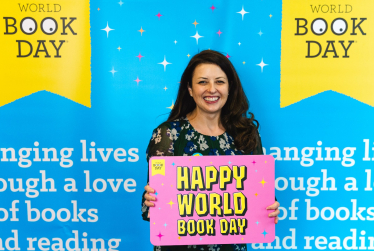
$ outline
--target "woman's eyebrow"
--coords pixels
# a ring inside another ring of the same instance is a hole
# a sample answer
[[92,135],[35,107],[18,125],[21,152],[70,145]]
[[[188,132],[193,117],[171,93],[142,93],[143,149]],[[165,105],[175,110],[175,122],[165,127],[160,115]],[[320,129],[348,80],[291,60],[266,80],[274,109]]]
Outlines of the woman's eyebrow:
[[[222,78],[223,79],[227,79],[225,77],[221,76],[216,78],[217,79]],[[198,77],[198,79],[207,79],[209,78],[203,77]]]

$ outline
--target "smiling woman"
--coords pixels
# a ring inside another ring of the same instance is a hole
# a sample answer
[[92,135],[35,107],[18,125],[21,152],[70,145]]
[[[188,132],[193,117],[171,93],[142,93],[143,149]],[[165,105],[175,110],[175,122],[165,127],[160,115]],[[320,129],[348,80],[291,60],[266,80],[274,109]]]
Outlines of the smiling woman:
[[[147,162],[153,156],[181,156],[204,155],[240,155],[263,154],[261,142],[258,132],[258,122],[254,119],[254,115],[248,111],[248,101],[236,72],[229,59],[220,53],[212,50],[205,50],[194,56],[189,63],[182,76],[175,105],[167,121],[163,123],[154,130],[147,149]],[[206,250],[218,250],[223,251],[246,250],[246,244],[230,244],[226,245],[203,245],[193,246],[193,249],[201,251]],[[155,197],[149,194],[156,192],[147,184],[143,197],[142,205],[143,219],[149,221],[149,207],[155,206]],[[168,250],[190,250],[191,246],[158,246],[153,249],[159,251]],[[278,220],[279,202],[274,203],[266,209],[276,210],[268,215],[273,218],[276,224]]]

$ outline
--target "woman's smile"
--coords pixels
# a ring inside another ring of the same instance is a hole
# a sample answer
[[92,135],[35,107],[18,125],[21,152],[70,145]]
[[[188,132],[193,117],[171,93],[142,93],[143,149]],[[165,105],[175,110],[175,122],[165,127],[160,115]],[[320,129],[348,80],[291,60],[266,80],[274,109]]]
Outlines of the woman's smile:
[[205,97],[204,96],[204,100],[207,102],[205,103],[212,104],[218,102],[219,98],[220,97],[216,97],[209,96]]

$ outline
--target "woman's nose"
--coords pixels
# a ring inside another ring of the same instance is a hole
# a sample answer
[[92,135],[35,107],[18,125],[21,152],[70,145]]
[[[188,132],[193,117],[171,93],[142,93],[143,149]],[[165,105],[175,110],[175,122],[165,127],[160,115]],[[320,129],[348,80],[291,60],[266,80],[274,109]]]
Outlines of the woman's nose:
[[208,92],[213,93],[217,92],[216,91],[216,87],[214,82],[209,82],[208,88]]

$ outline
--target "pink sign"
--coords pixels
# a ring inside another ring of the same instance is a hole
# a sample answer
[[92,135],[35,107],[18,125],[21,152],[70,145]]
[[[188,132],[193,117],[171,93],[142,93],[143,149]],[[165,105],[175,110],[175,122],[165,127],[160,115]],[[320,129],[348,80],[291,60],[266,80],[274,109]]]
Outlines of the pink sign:
[[150,235],[151,243],[158,246],[173,245],[233,244],[246,243],[268,243],[273,241],[275,237],[275,228],[274,219],[267,216],[274,210],[266,210],[266,207],[271,205],[275,202],[274,185],[274,157],[265,155],[230,155],[228,156],[188,156],[152,157],[149,162],[149,184],[156,192],[152,195],[156,197],[155,207],[150,207]]

